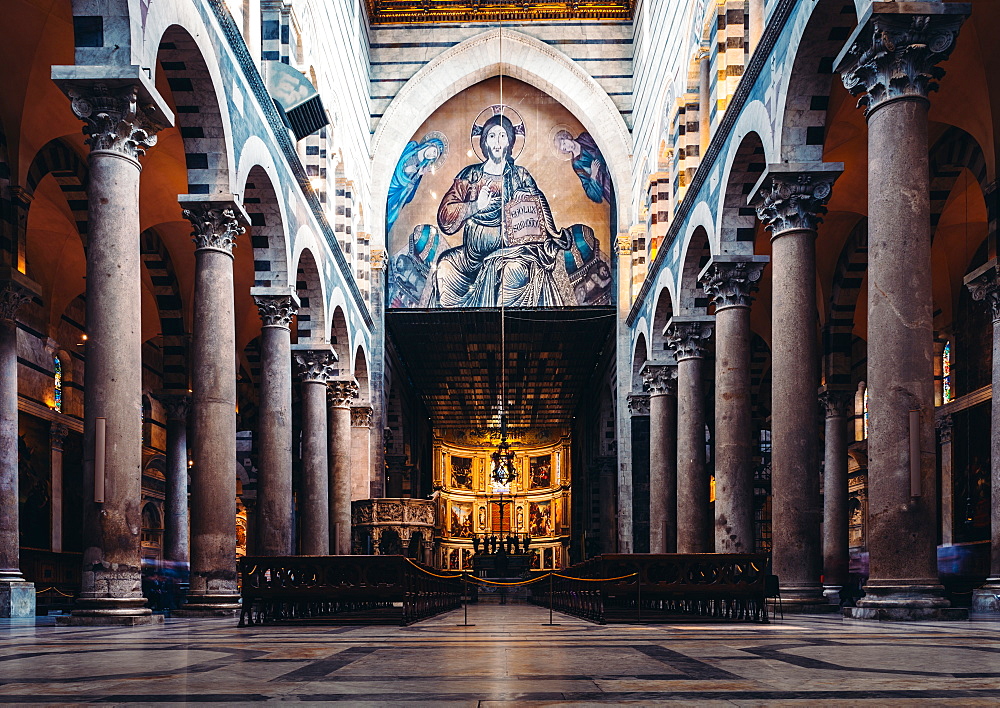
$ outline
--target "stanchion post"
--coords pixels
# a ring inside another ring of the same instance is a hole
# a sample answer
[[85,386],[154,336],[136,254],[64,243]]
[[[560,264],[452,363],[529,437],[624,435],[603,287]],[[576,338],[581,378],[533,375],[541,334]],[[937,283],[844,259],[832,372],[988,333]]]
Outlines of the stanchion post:
[[553,618],[553,603],[554,599],[553,584],[554,573],[550,572],[549,574],[550,584],[550,593],[549,591],[550,601],[549,603],[550,607],[550,618],[548,623],[541,626],[559,626],[559,623],[554,623]]
[[462,593],[463,603],[464,620],[463,624],[457,625],[467,627],[476,625],[470,624],[468,622],[467,608],[468,606],[468,582],[467,577],[463,574],[462,578],[463,586],[463,595]]
[[638,573],[636,573],[637,591],[637,622],[641,622],[641,575]]

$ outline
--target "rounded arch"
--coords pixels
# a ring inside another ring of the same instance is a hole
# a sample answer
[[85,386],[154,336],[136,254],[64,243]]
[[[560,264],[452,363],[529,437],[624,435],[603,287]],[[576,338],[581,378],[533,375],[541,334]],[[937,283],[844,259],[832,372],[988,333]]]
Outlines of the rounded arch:
[[33,197],[39,184],[46,176],[51,175],[56,181],[65,197],[80,237],[85,247],[88,228],[88,207],[86,189],[88,178],[88,170],[84,159],[60,138],[47,142],[35,155],[29,167],[25,182],[25,188],[28,196]]
[[933,239],[942,214],[961,173],[962,168],[968,169],[979,185],[981,192],[986,193],[989,188],[987,162],[982,148],[974,137],[960,128],[951,125],[932,146],[929,153],[931,224]]
[[188,389],[187,360],[187,328],[184,317],[183,299],[171,255],[154,227],[140,233],[140,253],[156,303],[159,315],[159,331],[162,337],[163,371],[164,389]]
[[[787,46],[795,49],[786,54],[783,67],[775,74],[779,77],[777,92],[774,135],[779,148],[780,162],[822,162],[828,115],[829,99],[834,81],[839,81],[839,77],[832,69],[832,60],[839,54],[857,23],[857,14],[846,12],[844,0],[818,0],[807,22],[794,27]],[[854,0],[860,14],[862,5],[867,6],[872,0]]]
[[712,244],[708,229],[704,225],[691,223],[686,235],[680,262],[681,266],[675,301],[675,315],[700,315],[707,314],[708,300],[699,283],[698,278],[702,270],[713,255]]
[[253,252],[255,286],[274,287],[294,285],[289,267],[291,245],[286,226],[287,222],[284,200],[279,198],[275,185],[279,184],[276,168],[269,152],[259,137],[253,136],[247,141],[241,154],[237,183],[243,195],[242,201],[250,219],[249,237]]
[[[644,331],[639,331],[635,338],[632,354],[632,370],[631,391],[636,392],[643,391],[641,371],[643,366],[649,359],[649,351],[647,333]],[[644,327],[646,322],[642,322]]]
[[296,319],[296,341],[301,344],[319,342],[325,340],[325,298],[322,281],[315,256],[311,248],[302,246],[301,241],[296,242],[296,278],[295,287],[300,303]]
[[666,343],[663,331],[674,313],[673,296],[668,287],[664,285],[657,291],[653,307],[652,328],[649,334],[649,343],[651,354],[651,358],[656,359],[660,358],[666,350]]
[[[196,18],[184,18],[183,24],[173,23],[163,28],[157,47],[156,66],[163,79],[157,83],[160,91],[165,83],[173,100],[176,125],[183,141],[186,164],[188,194],[228,194],[233,192],[232,176],[235,171],[231,135],[229,129],[231,125],[226,96],[222,88],[225,84],[218,67],[213,46],[207,41],[208,33]],[[182,5],[170,2],[168,6],[183,12]]]
[[[523,81],[549,94],[576,116],[598,144],[607,161],[617,195],[618,224],[628,224],[630,200],[626,199],[631,183],[631,138],[626,125],[613,101],[595,80],[565,54],[538,40],[516,31],[493,29],[466,40],[444,52],[417,72],[400,90],[383,115],[372,142],[372,216],[370,223],[378,244],[384,244],[385,202],[389,181],[401,153],[413,131],[443,103],[463,90],[483,80],[501,74]],[[503,63],[499,63],[501,30],[503,34]]]
[[[719,253],[742,255],[753,255],[757,222],[756,210],[747,204],[748,196],[764,171],[768,162],[765,140],[769,143],[769,126],[765,126],[765,132],[761,133],[754,129],[749,129],[730,144],[735,147],[726,158],[723,187],[720,193],[721,200],[716,231],[718,238],[715,244]],[[750,119],[746,123],[756,123],[761,119],[758,115],[756,120]],[[742,115],[738,125],[744,121]]]
[[353,374],[359,385],[359,402],[367,404],[371,399],[371,392],[369,378],[368,356],[363,345],[359,344],[354,350]]
[[330,342],[337,356],[337,375],[346,377],[351,371],[351,351],[348,325],[344,309],[339,305],[334,309],[331,319]]

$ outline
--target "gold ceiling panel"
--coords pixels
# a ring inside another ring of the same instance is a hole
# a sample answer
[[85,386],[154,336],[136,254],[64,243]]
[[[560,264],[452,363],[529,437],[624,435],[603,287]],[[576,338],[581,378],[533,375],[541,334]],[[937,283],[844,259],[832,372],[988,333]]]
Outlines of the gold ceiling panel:
[[366,0],[370,22],[374,25],[387,24],[431,24],[437,22],[485,22],[516,21],[520,22],[566,20],[631,20],[632,0],[585,0],[561,2],[534,2],[527,0],[520,2],[487,0]]

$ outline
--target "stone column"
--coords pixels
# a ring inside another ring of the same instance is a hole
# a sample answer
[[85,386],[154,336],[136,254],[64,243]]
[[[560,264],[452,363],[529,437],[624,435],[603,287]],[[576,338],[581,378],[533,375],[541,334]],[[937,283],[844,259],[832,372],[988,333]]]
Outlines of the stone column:
[[[373,418],[373,406],[363,405],[351,408],[352,463],[354,470],[352,474],[352,486],[351,497],[352,501],[371,498],[370,460],[371,448],[371,434]],[[420,490],[414,489],[412,495],[415,499],[421,497]]]
[[935,423],[940,447],[941,463],[941,509],[942,515],[940,523],[942,545],[952,545],[954,541],[954,457],[953,434],[953,419],[951,415],[945,415],[938,418]]
[[50,456],[51,512],[50,531],[52,551],[58,553],[62,552],[63,546],[63,448],[65,439],[69,431],[66,425],[53,422],[50,426],[50,441],[51,451]]
[[844,167],[838,163],[772,165],[758,183],[751,200],[761,220],[772,233],[772,570],[779,577],[783,606],[792,610],[816,610],[827,603],[822,594],[820,526],[822,515],[819,491],[819,415],[817,393],[819,386],[819,345],[817,313],[815,238],[834,181]]
[[331,552],[335,555],[347,555],[351,553],[351,402],[358,397],[358,383],[352,379],[334,379],[328,383],[328,418],[330,501],[330,542]]
[[35,616],[35,588],[33,583],[25,581],[19,566],[18,417],[17,334],[16,313],[20,307],[30,301],[33,288],[29,289],[27,278],[11,268],[4,268],[3,281],[0,285],[0,618],[26,618]]
[[333,380],[337,358],[329,343],[323,347],[304,345],[296,348],[295,357],[301,382],[302,470],[301,495],[299,499],[299,507],[302,520],[300,536],[300,554],[305,555],[317,555],[324,556],[330,554],[330,485],[328,479],[328,468],[329,462],[326,400],[328,383]]
[[665,330],[668,346],[677,360],[677,510],[676,514],[677,532],[676,544],[678,553],[693,553],[710,552],[712,548],[709,538],[709,476],[706,466],[706,423],[703,378],[703,365],[706,343],[711,335],[713,318],[709,316],[672,317]]
[[752,416],[750,382],[750,349],[751,345],[750,308],[754,292],[768,258],[764,256],[715,256],[703,271],[699,280],[715,306],[716,355],[715,364],[715,469],[716,487],[714,548],[716,553],[752,553],[754,548],[752,443]]
[[948,57],[969,5],[911,2],[905,3],[875,3],[865,14],[835,65],[850,93],[861,96],[868,124],[869,246],[868,287],[868,330],[875,333],[868,345],[869,431],[869,529],[870,575],[863,598],[850,614],[858,618],[901,619],[948,618],[966,613],[950,611],[938,578],[936,555],[936,474],[933,393],[933,311],[929,189],[927,96],[944,72],[936,65]]
[[182,611],[185,615],[228,615],[239,609],[236,570],[236,348],[235,341],[233,251],[238,236],[244,233],[249,220],[232,195],[184,195],[180,199],[184,215],[194,226],[195,257],[194,312],[191,350],[193,455],[191,502],[191,575],[188,601]]
[[993,321],[992,340],[992,394],[991,445],[991,558],[989,575],[985,584],[973,591],[972,611],[1000,615],[1000,268],[995,257],[990,262],[970,274],[965,280],[974,300],[988,302],[991,308]]
[[372,248],[370,253],[371,275],[371,299],[370,308],[375,327],[372,338],[372,355],[369,363],[369,381],[370,401],[372,409],[372,424],[370,428],[370,467],[368,476],[371,487],[364,498],[377,498],[385,496],[385,411],[386,407],[385,374],[385,314],[384,307],[386,300],[386,250],[382,248]]
[[675,553],[677,546],[677,368],[675,363],[664,364],[648,363],[642,368],[643,386],[648,392],[648,412],[650,420],[649,485],[650,510],[649,553]]
[[749,0],[748,15],[749,39],[749,47],[751,56],[761,40],[766,24],[765,19],[765,0]]
[[823,542],[822,546],[824,595],[830,604],[840,605],[840,591],[848,580],[849,568],[848,511],[848,412],[853,402],[853,391],[828,389],[819,394],[825,413],[823,508]]
[[711,53],[702,48],[698,53],[699,73],[699,92],[698,96],[699,126],[699,161],[705,158],[711,139],[711,108],[712,104],[711,91]]
[[187,419],[191,398],[187,393],[166,390],[158,393],[156,397],[164,407],[167,419],[166,424],[166,496],[164,506],[164,560],[180,563],[189,563],[188,472]]
[[292,446],[292,412],[290,324],[300,305],[297,296],[288,288],[254,288],[251,292],[258,308],[262,324],[260,343],[261,351],[261,369],[258,392],[259,403],[258,424],[259,453],[256,516],[256,553],[265,556],[291,555],[293,551]]
[[[81,592],[71,616],[58,618],[59,624],[147,624],[163,620],[152,615],[141,592],[140,563],[142,433],[141,426],[142,369],[141,286],[139,200],[140,156],[157,141],[155,133],[173,118],[139,67],[106,67],[74,66],[52,68],[52,77],[69,96],[74,114],[83,121],[89,152],[86,320],[87,336],[84,399],[84,459],[83,566]],[[104,458],[96,465],[97,429],[104,430]],[[110,78],[119,71],[134,74],[126,78]],[[84,77],[87,72],[101,76],[95,80]],[[94,472],[103,468],[103,477]]]

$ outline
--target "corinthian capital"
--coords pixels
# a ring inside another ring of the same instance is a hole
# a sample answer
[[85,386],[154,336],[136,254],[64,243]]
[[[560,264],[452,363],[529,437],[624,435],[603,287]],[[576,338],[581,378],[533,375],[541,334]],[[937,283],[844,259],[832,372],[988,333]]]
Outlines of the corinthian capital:
[[627,395],[627,403],[630,416],[650,416],[650,408],[649,401],[650,397],[648,393],[633,393]]
[[96,83],[86,89],[72,88],[67,92],[74,115],[84,121],[83,133],[88,136],[85,142],[90,146],[92,151],[109,151],[118,153],[135,160],[156,144],[157,134],[164,126],[157,124],[139,103],[137,86],[113,88],[106,84]]
[[752,295],[758,288],[758,282],[768,260],[767,256],[715,256],[702,272],[699,279],[704,290],[714,303],[717,311],[731,307],[740,307],[749,308],[753,299]]
[[386,250],[382,248],[372,248],[370,252],[370,259],[371,269],[374,271],[380,271],[385,268],[386,254]]
[[8,266],[0,267],[0,321],[14,322],[18,309],[31,300],[35,293],[39,292],[39,286],[18,271]]
[[258,308],[263,327],[279,328],[288,330],[292,320],[298,310],[300,303],[296,294],[289,288],[252,288],[251,294]]
[[315,383],[328,384],[338,372],[336,368],[337,355],[328,345],[324,348],[302,349],[294,350],[294,358],[296,362],[299,376],[304,383]]
[[825,206],[832,192],[832,185],[843,170],[843,163],[826,163],[772,165],[758,183],[749,202],[756,210],[759,218],[768,230],[772,231],[772,238],[786,231],[801,230],[816,230],[827,210]]
[[857,106],[865,108],[866,115],[887,102],[903,98],[926,98],[930,92],[938,88],[937,82],[946,72],[936,65],[947,58],[953,49],[961,25],[971,8],[966,4],[948,4],[937,2],[916,2],[897,5],[893,3],[875,3],[865,19],[861,21],[836,62],[836,71],[841,74],[844,85],[852,95],[861,96]]
[[641,370],[644,391],[648,392],[650,396],[663,395],[676,395],[676,389],[677,369],[675,364],[668,364],[646,363]]
[[692,317],[674,317],[668,322],[664,332],[666,337],[667,346],[674,354],[677,361],[694,358],[703,358],[706,350],[705,346],[712,333],[712,323],[715,318],[708,316],[696,316]]
[[197,250],[207,249],[220,251],[231,256],[238,236],[244,234],[249,220],[245,212],[232,195],[182,195],[179,199],[183,216],[191,222],[193,230],[191,235]]
[[370,406],[359,406],[351,408],[351,421],[352,427],[356,427],[371,428],[373,421],[373,408]]
[[819,393],[819,399],[827,418],[840,417],[846,417],[854,400],[854,392],[849,390],[829,389],[825,389]]
[[164,390],[155,395],[156,399],[163,405],[168,420],[172,420],[185,421],[190,407],[191,401],[190,395],[181,391],[176,391]]
[[991,307],[995,330],[1000,322],[1000,271],[996,257],[986,264],[966,276],[964,281],[974,301],[987,301]]
[[359,387],[357,381],[352,378],[344,378],[342,379],[333,379],[327,383],[327,397],[329,405],[336,408],[345,408],[350,407],[350,402],[358,397]]

